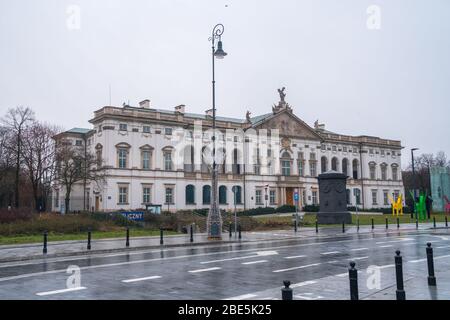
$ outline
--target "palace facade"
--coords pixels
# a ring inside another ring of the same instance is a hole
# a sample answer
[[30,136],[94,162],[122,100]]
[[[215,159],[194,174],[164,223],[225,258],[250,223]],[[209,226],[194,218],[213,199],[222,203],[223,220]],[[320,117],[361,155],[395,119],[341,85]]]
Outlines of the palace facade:
[[[219,182],[218,197],[220,209],[239,210],[268,206],[294,205],[294,191],[299,190],[299,206],[314,205],[320,202],[317,177],[320,173],[332,170],[345,173],[349,177],[347,183],[347,198],[349,206],[357,206],[361,209],[390,207],[389,196],[396,197],[404,192],[401,174],[401,141],[368,136],[352,136],[333,133],[317,122],[311,127],[294,114],[293,110],[280,94],[281,101],[272,107],[272,112],[252,117],[248,111],[245,119],[216,117],[217,136],[216,143]],[[204,148],[211,149],[212,110],[207,110],[205,114],[187,113],[184,105],[176,106],[173,111],[151,108],[149,100],[144,100],[136,107],[125,105],[121,107],[106,106],[94,112],[90,129],[75,128],[54,136],[57,142],[63,141],[83,154],[92,154],[105,174],[102,181],[79,181],[72,187],[70,210],[111,211],[161,207],[162,210],[176,210],[209,208],[211,200],[211,166]],[[65,212],[64,203],[65,186],[55,184],[52,210]]]

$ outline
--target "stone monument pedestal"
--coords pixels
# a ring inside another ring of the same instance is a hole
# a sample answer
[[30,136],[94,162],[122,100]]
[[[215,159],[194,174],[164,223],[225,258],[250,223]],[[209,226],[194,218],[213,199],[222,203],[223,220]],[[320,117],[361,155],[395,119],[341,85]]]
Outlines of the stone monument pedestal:
[[339,224],[343,223],[350,224],[352,221],[351,214],[347,209],[347,204],[346,183],[347,177],[345,174],[334,171],[328,171],[318,176],[319,186],[319,192],[320,208],[317,214],[317,219],[319,224]]

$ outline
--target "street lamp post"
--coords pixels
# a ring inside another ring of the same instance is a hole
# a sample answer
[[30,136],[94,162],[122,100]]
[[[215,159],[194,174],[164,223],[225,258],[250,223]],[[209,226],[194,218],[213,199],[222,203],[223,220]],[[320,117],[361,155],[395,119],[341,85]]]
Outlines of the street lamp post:
[[415,176],[415,172],[414,155],[414,151],[418,150],[418,148],[412,148],[411,150],[412,168],[412,177],[413,195],[414,196],[413,203],[413,211],[411,212],[415,213],[415,217],[417,221],[418,217],[418,213],[416,212],[414,203],[415,203],[417,195],[416,194],[415,182],[416,182]]
[[[215,58],[222,59],[228,54],[223,51],[221,37],[224,31],[224,27],[222,24],[218,24],[213,28],[212,35],[209,39],[212,43],[212,100],[213,122],[213,134],[212,138],[213,144],[213,150],[212,187],[212,198],[210,210],[209,209],[207,220],[207,225],[208,239],[217,240],[222,240],[222,220],[217,201],[217,194],[218,184],[217,177],[216,154],[215,144],[216,136],[216,119],[215,96]],[[218,46],[216,51],[215,47],[215,41],[218,40]]]

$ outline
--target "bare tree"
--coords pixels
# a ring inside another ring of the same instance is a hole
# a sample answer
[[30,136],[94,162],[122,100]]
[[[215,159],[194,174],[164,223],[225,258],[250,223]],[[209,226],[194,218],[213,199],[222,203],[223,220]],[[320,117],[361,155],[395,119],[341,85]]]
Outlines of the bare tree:
[[42,209],[38,207],[45,206],[45,200],[48,193],[48,189],[54,174],[55,162],[55,147],[53,138],[60,130],[56,127],[41,123],[36,121],[24,131],[23,137],[24,136],[23,144],[21,151],[25,170],[30,182],[33,194],[34,204],[37,210]]
[[24,136],[24,132],[27,128],[34,120],[34,112],[30,108],[26,107],[18,107],[14,109],[9,109],[5,117],[1,121],[8,132],[11,136],[11,143],[6,144],[7,153],[8,152],[15,157],[15,183],[14,187],[15,199],[14,207],[19,207],[19,194],[20,172],[22,161],[22,149]]
[[56,151],[56,173],[55,182],[59,185],[64,187],[65,191],[65,206],[67,213],[70,208],[70,198],[73,187],[77,182],[95,182],[101,189],[101,186],[105,180],[103,167],[97,163],[99,162],[94,155],[84,150],[79,150],[66,141],[62,140],[57,142]]

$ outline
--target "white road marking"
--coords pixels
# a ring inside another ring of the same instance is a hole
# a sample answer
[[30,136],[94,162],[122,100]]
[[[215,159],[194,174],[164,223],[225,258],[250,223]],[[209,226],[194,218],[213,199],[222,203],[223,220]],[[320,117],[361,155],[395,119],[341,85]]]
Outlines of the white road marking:
[[330,264],[332,263],[336,263],[340,261],[337,260],[334,260],[326,262]]
[[300,269],[306,268],[314,266],[317,266],[321,264],[322,263],[316,263],[314,264],[305,265],[301,266],[295,267],[284,269],[275,270],[272,272],[276,273],[288,271]]
[[412,263],[416,263],[428,260],[425,258],[425,259],[411,260],[406,262]]
[[[425,261],[427,260],[427,258],[422,258],[424,259],[413,260],[407,262],[415,263]],[[435,255],[434,260],[446,258],[450,257],[450,255],[445,255],[443,256],[438,256],[436,257]]]
[[317,281],[316,281],[310,280],[312,281],[306,281],[290,285],[290,288],[294,288],[301,287],[308,285],[317,283]]
[[253,298],[257,296],[256,294],[244,294],[242,295],[233,297],[224,299],[222,300],[244,300]]
[[200,262],[200,264],[205,264],[221,262],[236,260],[248,259],[257,257],[264,256],[276,255],[279,253],[276,251],[260,251],[253,255],[238,257],[236,257],[223,259],[206,261]]
[[222,269],[219,267],[211,267],[213,268],[200,269],[187,271],[190,273],[197,273],[211,271]]
[[363,256],[365,257],[355,257],[351,259],[346,259],[349,260],[351,261],[352,260],[361,260],[369,258],[368,256]]
[[438,246],[440,247],[436,247],[436,249],[450,248],[450,246]]
[[36,295],[41,296],[45,296],[50,295],[63,293],[77,291],[87,289],[86,287],[76,287],[74,288],[70,288],[58,290],[43,292],[36,293]]
[[264,263],[268,261],[266,260],[257,260],[259,261],[254,261],[241,263],[244,265],[249,265],[253,264]]
[[394,264],[390,264],[388,265],[378,266],[379,270],[380,269],[390,268],[396,266]]
[[304,293],[304,295],[295,295],[294,297],[299,299],[308,300],[315,300],[322,299],[323,297],[319,295],[315,296],[312,296],[312,293]]
[[354,249],[351,249],[351,251],[357,251],[368,250],[368,248],[358,248]]
[[409,238],[397,238],[397,240],[388,241],[376,242],[375,244],[379,245],[380,244],[397,243],[400,241],[412,241],[415,239]]
[[328,255],[341,253],[338,251],[333,251],[329,252],[319,253],[322,255]]
[[151,276],[147,277],[131,279],[122,280],[122,282],[127,283],[137,282],[142,281],[148,280],[157,279],[161,278],[161,276]]
[[384,246],[379,246],[379,248],[389,248],[394,246],[392,245],[382,245]]
[[339,277],[344,277],[349,275],[347,271],[346,273],[337,274],[334,276]]
[[307,257],[304,255],[299,255],[297,256],[293,256],[283,257],[286,259],[293,259]]

